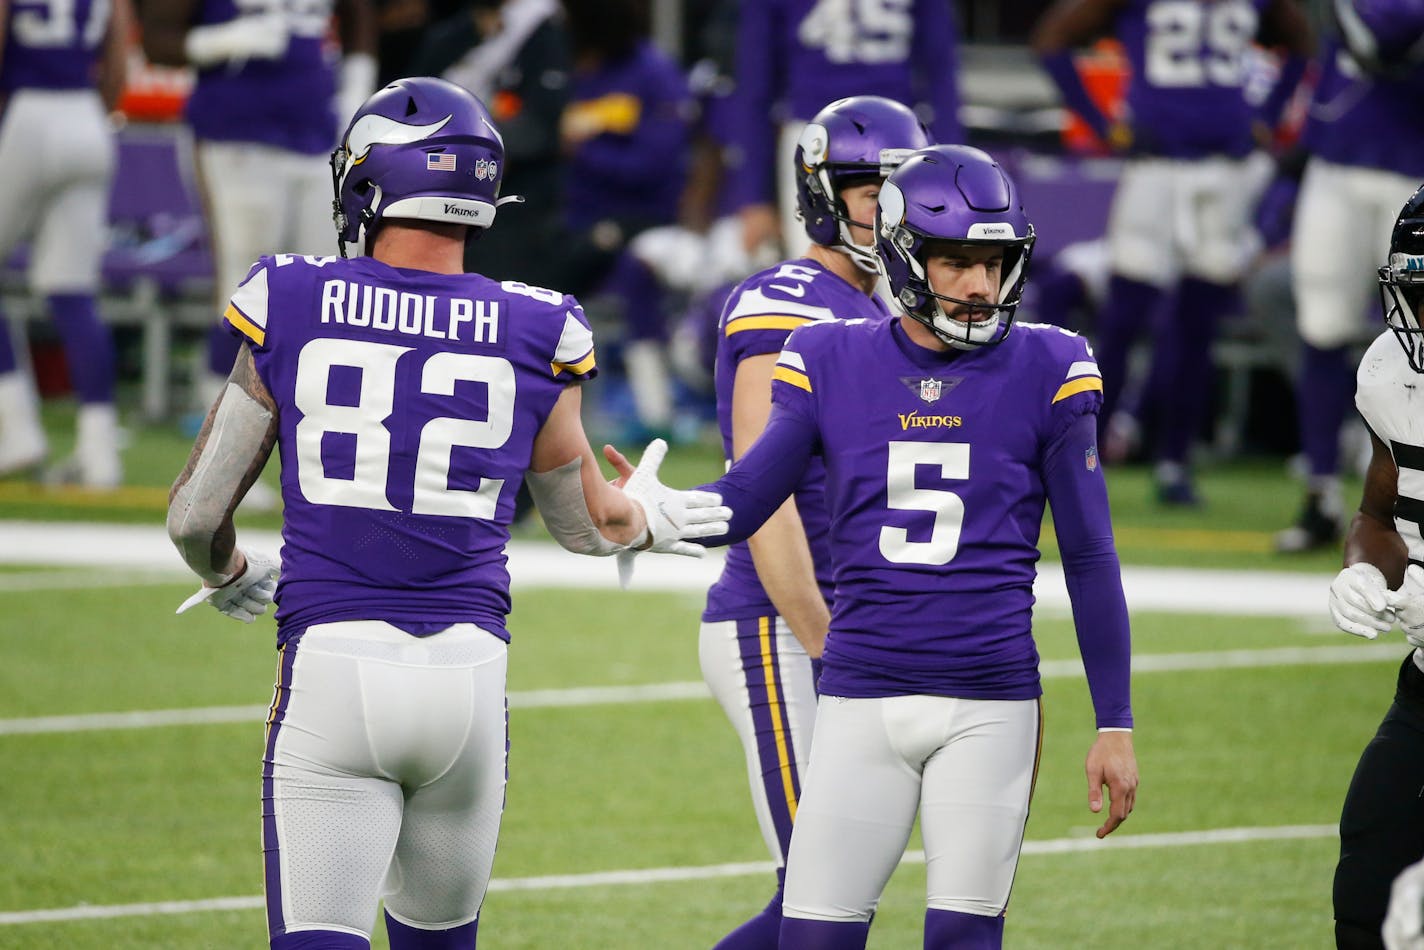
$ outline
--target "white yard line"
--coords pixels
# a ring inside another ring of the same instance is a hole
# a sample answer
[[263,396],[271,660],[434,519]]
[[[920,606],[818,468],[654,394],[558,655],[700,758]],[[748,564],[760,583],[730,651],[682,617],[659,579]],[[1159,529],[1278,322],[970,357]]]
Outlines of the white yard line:
[[[1122,571],[1129,605],[1133,611],[1153,611],[1317,618],[1325,616],[1330,575],[1279,572],[1137,567],[1129,566]],[[0,521],[0,564],[169,571],[176,580],[189,577],[161,526]],[[509,568],[515,589],[556,587],[612,590],[618,581],[612,559],[583,557],[569,553],[548,542],[516,541],[509,546]],[[703,592],[721,571],[722,557],[716,550],[701,560],[663,556],[640,557],[633,585],[640,590]],[[1061,569],[1056,563],[1042,563],[1035,593],[1040,607],[1063,609],[1069,605]],[[277,532],[243,530],[243,544],[275,552],[281,547]]]
[[[1300,825],[1294,826],[1225,828],[1202,831],[1114,836],[1100,841],[1089,836],[1025,842],[1021,851],[1024,857],[1120,849],[1168,848],[1253,842],[1330,838],[1337,834],[1336,825]],[[555,890],[619,886],[631,886],[769,874],[774,873],[773,863],[762,861],[699,866],[620,870],[579,874],[493,879],[490,892]],[[260,895],[187,901],[168,901],[114,905],[81,905],[77,907],[0,912],[0,926],[218,911],[246,911],[262,909],[266,904]],[[910,851],[903,856],[906,863],[922,864],[925,856],[922,851]]]
[[[1132,660],[1135,674],[1275,667],[1401,662],[1404,654],[1400,643],[1314,647],[1292,647],[1188,653],[1136,655]],[[152,728],[158,727],[261,722],[267,716],[267,706],[225,706],[0,719],[0,736]],[[708,688],[702,681],[676,681],[641,685],[547,689],[510,692],[510,707],[531,709],[710,699]],[[1046,679],[1081,678],[1084,674],[1080,660],[1043,661],[1040,674]]]

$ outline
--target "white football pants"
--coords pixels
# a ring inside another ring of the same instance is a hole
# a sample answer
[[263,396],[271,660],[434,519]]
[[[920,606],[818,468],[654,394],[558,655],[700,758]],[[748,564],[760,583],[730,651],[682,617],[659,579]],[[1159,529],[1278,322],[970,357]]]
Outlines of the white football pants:
[[332,215],[333,192],[330,167],[325,155],[308,155],[257,143],[198,140],[195,155],[211,238],[219,313],[229,297],[259,257],[277,252],[322,256],[337,255],[336,233]]
[[1041,736],[1040,701],[971,700],[919,695],[851,700],[823,695],[819,701],[813,745],[787,866],[784,916],[832,921],[868,921],[906,847],[918,810],[927,862],[927,907],[987,917],[1001,915],[1007,903],[1023,838],[1036,771]]
[[784,866],[801,793],[801,783],[809,753],[816,712],[816,700],[809,657],[781,617],[763,617],[732,621],[705,622],[700,627],[699,654],[704,679],[735,729],[743,747],[754,809],[767,849],[778,866]]
[[269,724],[263,783],[263,829],[269,931],[273,934],[320,929],[370,936],[379,897],[396,920],[425,929],[450,929],[477,918],[488,885],[503,809],[507,754],[506,643],[472,624],[457,624],[431,636],[415,637],[379,620],[317,624],[282,649],[277,688]]
[[1297,202],[1291,240],[1291,271],[1299,334],[1305,342],[1320,349],[1334,349],[1362,339],[1366,326],[1365,315],[1378,299],[1377,268],[1385,263],[1394,223],[1403,205],[1419,185],[1417,180],[1391,171],[1338,165],[1314,158],[1308,162]]
[[1242,160],[1221,157],[1190,160],[1157,158],[1132,159],[1125,162],[1109,213],[1107,235],[1113,272],[1143,283],[1164,288],[1185,276],[1225,285],[1238,282],[1259,249],[1259,239],[1250,225],[1249,213],[1269,179],[1269,168],[1257,160]]
[[94,90],[66,91],[23,89],[13,93],[4,108],[0,134],[0,212],[0,260],[6,260],[20,241],[33,240],[28,273],[29,288],[37,294],[92,293],[98,289],[101,259],[108,242],[108,204],[110,184],[114,173],[116,148],[102,100]]

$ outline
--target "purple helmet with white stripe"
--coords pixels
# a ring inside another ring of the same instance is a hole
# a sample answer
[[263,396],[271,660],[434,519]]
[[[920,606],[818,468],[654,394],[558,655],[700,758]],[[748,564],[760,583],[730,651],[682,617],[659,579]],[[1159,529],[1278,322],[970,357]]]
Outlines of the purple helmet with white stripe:
[[[877,213],[876,248],[895,301],[908,316],[924,324],[942,340],[955,348],[967,349],[996,344],[1007,336],[1022,294],[1035,235],[1011,179],[990,155],[976,148],[952,145],[927,147],[908,158],[889,177],[880,191]],[[1004,248],[998,299],[991,302],[961,300],[933,292],[927,277],[927,246],[937,242]],[[943,303],[970,310],[970,320],[955,320],[946,313]]]
[[504,163],[504,143],[485,106],[467,90],[441,78],[419,77],[398,80],[376,92],[356,111],[331,159],[335,195],[334,212],[340,249],[370,237],[385,218],[462,224],[483,230],[493,223],[498,205],[511,199],[498,198]]
[[932,143],[927,130],[910,109],[898,102],[881,96],[863,95],[839,99],[824,107],[805,127],[797,144],[795,159],[798,207],[808,237],[816,244],[838,248],[848,254],[857,265],[871,274],[878,270],[873,247],[857,245],[851,238],[849,226],[856,223],[871,229],[872,222],[853,222],[840,194],[846,186],[864,181],[881,181],[912,152]]

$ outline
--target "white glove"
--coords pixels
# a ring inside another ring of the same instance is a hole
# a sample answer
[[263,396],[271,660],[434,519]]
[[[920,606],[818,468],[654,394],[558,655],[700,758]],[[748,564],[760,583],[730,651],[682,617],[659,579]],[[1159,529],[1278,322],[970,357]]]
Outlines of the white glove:
[[227,616],[245,623],[251,623],[265,612],[267,605],[272,602],[281,566],[280,561],[269,555],[251,551],[245,553],[246,567],[242,574],[217,587],[209,587],[205,585],[181,604],[176,613],[180,614],[205,601]]
[[1386,950],[1424,950],[1424,861],[1406,867],[1394,880],[1386,917],[1382,929],[1382,936]]
[[1409,642],[1416,647],[1424,647],[1424,569],[1417,565],[1410,565],[1406,571],[1403,583],[1398,591],[1389,591],[1388,596],[1388,604]]
[[721,505],[721,496],[712,492],[676,490],[662,484],[658,478],[658,470],[667,453],[667,443],[660,438],[648,445],[633,473],[622,490],[644,510],[650,542],[636,550],[626,550],[618,555],[620,585],[626,589],[631,578],[633,561],[637,553],[644,551],[675,554],[699,558],[705,555],[705,548],[685,540],[726,534],[732,511]]
[[269,11],[264,13],[241,16],[227,22],[194,27],[187,32],[184,42],[184,53],[191,64],[201,67],[208,67],[227,62],[239,63],[251,59],[275,59],[284,55],[288,46],[289,32],[286,15],[279,11]]
[[1379,569],[1371,564],[1360,562],[1351,565],[1342,570],[1331,584],[1329,598],[1329,608],[1333,621],[1342,631],[1371,640],[1392,628],[1395,616],[1390,604],[1387,582]]

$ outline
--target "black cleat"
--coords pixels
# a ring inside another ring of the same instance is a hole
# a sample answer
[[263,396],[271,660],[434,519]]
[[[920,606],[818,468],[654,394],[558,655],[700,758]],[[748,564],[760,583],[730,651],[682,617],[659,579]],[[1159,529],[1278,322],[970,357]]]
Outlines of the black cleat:
[[1336,547],[1340,542],[1341,528],[1339,519],[1327,513],[1320,494],[1314,492],[1307,494],[1303,508],[1296,524],[1276,534],[1275,539],[1275,550],[1279,553],[1300,553]]

